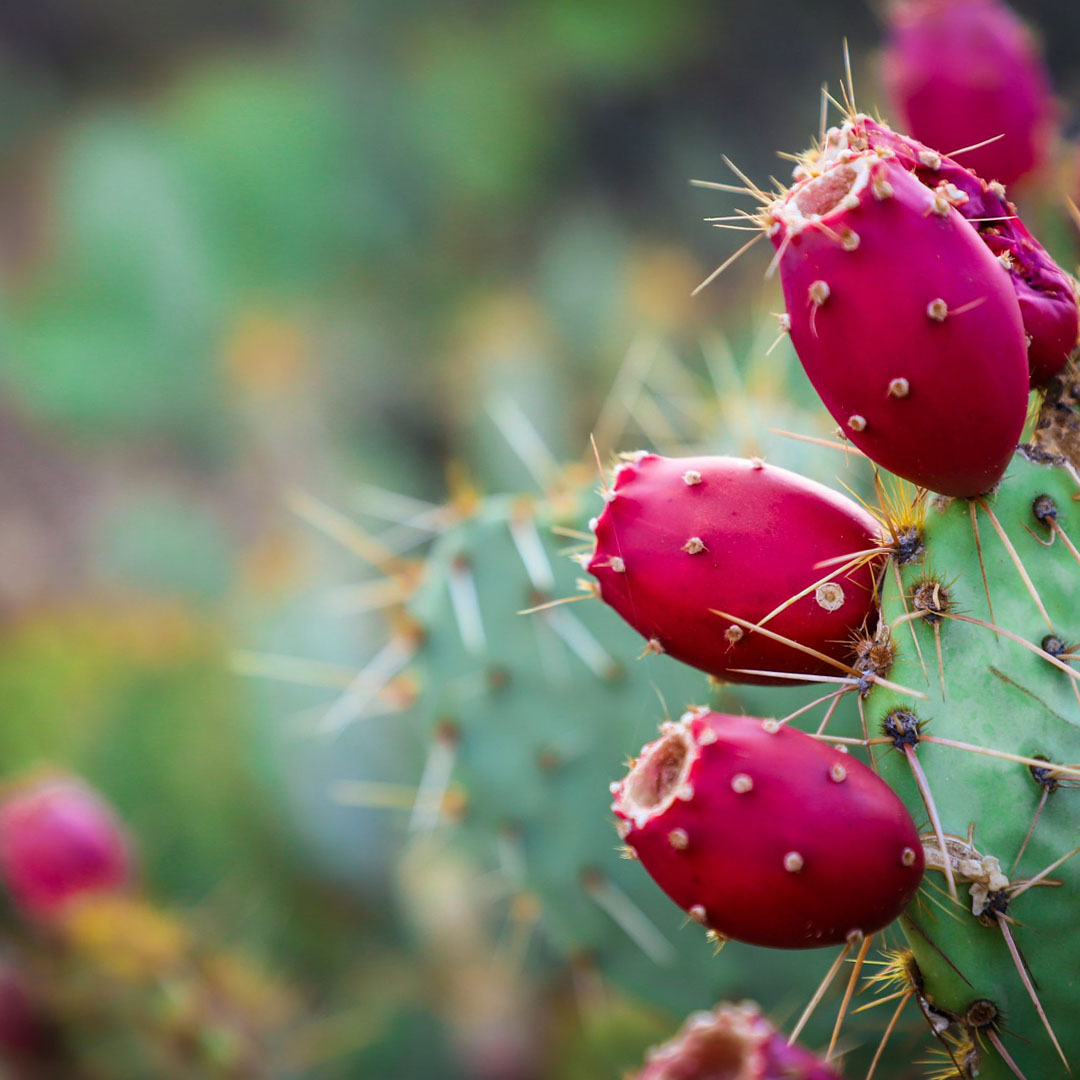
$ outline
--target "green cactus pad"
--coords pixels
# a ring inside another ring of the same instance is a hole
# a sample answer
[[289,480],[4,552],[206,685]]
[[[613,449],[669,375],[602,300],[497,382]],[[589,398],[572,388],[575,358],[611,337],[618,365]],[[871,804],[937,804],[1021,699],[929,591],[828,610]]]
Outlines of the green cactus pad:
[[[932,501],[926,511],[923,554],[902,568],[903,596],[891,568],[884,581],[883,616],[890,624],[912,609],[919,584],[936,579],[947,590],[947,613],[938,624],[945,687],[942,693],[934,626],[922,620],[894,627],[898,658],[893,677],[928,694],[924,702],[876,687],[866,702],[872,737],[881,737],[883,721],[897,709],[908,710],[924,723],[916,751],[946,833],[967,840],[970,828],[978,855],[995,857],[1013,885],[1031,877],[1074,849],[1080,836],[1080,791],[1069,791],[1069,779],[1047,796],[1043,812],[1015,872],[1012,866],[1031,825],[1043,791],[1028,765],[933,743],[926,737],[949,739],[1020,756],[1074,765],[1080,761],[1080,704],[1075,679],[1008,635],[949,616],[983,619],[1037,647],[1053,632],[1069,651],[1080,638],[1080,613],[1076,601],[1080,564],[1063,539],[1035,516],[1032,503],[1042,495],[1053,499],[1059,525],[1069,539],[1080,539],[1080,514],[1075,477],[1066,466],[1046,464],[1019,453],[997,492],[984,500]],[[921,898],[901,920],[923,977],[925,998],[936,1008],[956,1017],[951,1031],[959,1037],[972,1034],[969,1009],[980,1000],[994,1002],[1002,1020],[996,1034],[1027,1078],[1065,1077],[1066,1071],[1021,979],[994,914],[978,919],[971,911],[987,902],[971,895],[972,880],[955,866],[960,904],[950,901],[942,871],[929,869]],[[1049,876],[1057,884],[1037,885],[1008,901],[1011,932],[1029,968],[1042,1005],[1071,1065],[1080,1065],[1080,1037],[1075,1004],[1080,987],[1080,940],[1076,935],[1080,861],[1067,861]],[[904,751],[883,744],[874,748],[878,767],[922,824],[929,819]],[[1002,1080],[1013,1075],[986,1032],[977,1041],[980,1080]],[[992,511],[1036,588],[1053,626],[1047,624],[985,508]],[[981,567],[971,521],[974,504],[982,553]],[[918,637],[927,674],[924,680],[911,633]],[[940,851],[928,825],[924,832],[928,852]],[[994,610],[991,621],[982,567]]]
[[[666,706],[674,716],[710,696],[705,677],[662,656],[638,657],[644,643],[613,613],[593,598],[524,616],[520,610],[575,593],[575,565],[564,555],[577,541],[552,533],[556,524],[584,531],[588,510],[577,496],[548,504],[495,497],[441,539],[428,560],[425,583],[410,610],[423,635],[412,669],[421,689],[415,717],[425,746],[442,741],[453,745],[454,775],[464,808],[453,835],[502,872],[498,879],[509,896],[530,897],[537,915],[534,952],[581,960],[647,1000],[676,1012],[705,1007],[724,995],[768,994],[771,1006],[790,1014],[805,1000],[828,964],[819,953],[786,955],[729,944],[719,958],[696,925],[683,925],[682,915],[640,867],[620,857],[607,788],[623,772],[626,756],[654,737]],[[768,708],[794,708],[807,698],[807,691],[770,691]],[[776,1001],[776,986],[787,987],[787,998]],[[726,708],[738,708],[724,692]]]

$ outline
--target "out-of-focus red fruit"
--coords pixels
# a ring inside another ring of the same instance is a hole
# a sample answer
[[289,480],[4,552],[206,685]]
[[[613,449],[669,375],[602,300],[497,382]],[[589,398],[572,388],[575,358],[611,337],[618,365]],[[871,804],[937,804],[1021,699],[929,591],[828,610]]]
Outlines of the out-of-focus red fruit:
[[816,1055],[798,1045],[788,1045],[787,1038],[778,1032],[753,1003],[743,1003],[738,1005],[720,1004],[713,1011],[696,1013],[689,1017],[675,1037],[648,1052],[645,1066],[631,1080],[840,1080],[839,1075]]
[[94,790],[76,778],[52,777],[16,788],[0,804],[0,877],[20,910],[38,918],[57,914],[70,902],[88,894],[118,891],[128,886],[132,872],[132,855],[127,834],[114,812]]
[[896,0],[890,9],[883,75],[886,88],[906,129],[920,141],[947,154],[998,136],[1004,137],[963,154],[964,164],[982,177],[1009,185],[1047,161],[1055,127],[1056,109],[1046,69],[1030,31],[1001,0]]

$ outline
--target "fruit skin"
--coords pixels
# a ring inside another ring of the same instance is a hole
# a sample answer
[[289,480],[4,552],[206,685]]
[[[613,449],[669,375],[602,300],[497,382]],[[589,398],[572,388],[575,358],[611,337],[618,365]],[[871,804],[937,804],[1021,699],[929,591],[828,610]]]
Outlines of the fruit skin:
[[965,164],[980,175],[1010,185],[1044,163],[1049,156],[1056,111],[1048,76],[1031,33],[1006,5],[996,0],[902,0],[893,4],[889,14],[888,39],[883,59],[883,76],[886,89],[905,125],[922,142],[949,152],[1002,135],[1000,139],[964,153]]
[[644,1068],[631,1076],[630,1080],[840,1080],[839,1075],[815,1055],[797,1044],[789,1046],[786,1036],[778,1032],[754,1003],[747,1002],[737,1005],[721,1003],[710,1012],[699,1012],[691,1015],[672,1039],[649,1051]]
[[726,715],[699,708],[662,727],[662,737],[645,747],[628,776],[611,787],[621,835],[662,889],[693,918],[725,938],[776,948],[797,949],[840,944],[880,929],[895,919],[913,896],[923,875],[923,857],[917,829],[899,798],[869,768],[834,747],[793,728],[752,717]]
[[878,464],[915,483],[946,495],[973,496],[989,490],[1005,471],[1025,422],[1029,384],[1027,346],[1020,309],[1007,272],[950,202],[926,188],[897,161],[866,150],[828,164],[822,175],[802,179],[768,210],[793,343],[810,380],[846,436]]
[[[873,518],[852,501],[824,486],[759,460],[719,456],[673,458],[646,453],[619,467],[607,504],[595,524],[596,545],[587,567],[600,583],[601,598],[656,647],[681,661],[729,681],[767,683],[779,680],[737,673],[739,668],[807,674],[835,673],[836,667],[783,643],[743,629],[713,612],[722,611],[754,623],[829,573],[820,561],[877,547],[879,530]],[[872,563],[827,579],[841,592],[813,590],[768,622],[769,630],[840,660],[848,655],[851,636],[862,627],[874,609]]]
[[954,202],[959,213],[972,224],[985,244],[1008,271],[1020,308],[1026,334],[1029,338],[1028,355],[1032,387],[1042,386],[1062,369],[1080,334],[1080,308],[1073,282],[1025,226],[1000,184],[988,183],[970,169],[909,136],[892,131],[888,126],[862,115],[830,132],[831,151],[863,140],[871,150],[891,149],[898,161],[929,188],[936,191],[950,183],[968,198]]
[[96,792],[79,779],[59,776],[25,784],[15,789],[0,805],[0,875],[18,907],[28,916],[54,918],[73,901],[95,893],[109,893],[124,889],[131,879],[133,858],[127,834],[113,811]]

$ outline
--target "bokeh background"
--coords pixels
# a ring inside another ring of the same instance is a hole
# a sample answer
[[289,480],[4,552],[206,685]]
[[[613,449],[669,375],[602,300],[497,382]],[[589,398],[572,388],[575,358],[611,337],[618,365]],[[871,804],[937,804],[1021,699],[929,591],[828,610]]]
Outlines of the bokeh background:
[[[312,724],[329,686],[376,655],[389,632],[353,538],[333,513],[361,523],[398,552],[420,551],[438,504],[465,491],[535,491],[546,462],[527,442],[533,427],[556,461],[585,459],[588,433],[602,424],[605,454],[623,437],[665,448],[699,440],[750,453],[763,449],[769,422],[828,432],[784,341],[765,364],[779,303],[754,252],[694,301],[689,290],[744,237],[707,228],[703,216],[730,213],[738,199],[688,187],[689,177],[725,179],[724,152],[758,179],[787,172],[774,150],[801,148],[818,125],[820,83],[840,81],[843,36],[850,40],[860,106],[883,104],[875,69],[882,19],[871,3],[693,0],[400,0],[396,3],[263,0],[8,0],[0,15],[0,776],[47,763],[81,773],[114,802],[137,837],[147,895],[213,940],[227,943],[286,998],[272,1074],[302,1077],[617,1077],[643,1046],[672,1030],[673,1014],[609,996],[604,1023],[590,1022],[574,989],[516,968],[518,1006],[493,1034],[486,1006],[450,1008],[486,943],[476,876],[464,863],[406,858],[415,759],[391,713],[330,739]],[[1080,116],[1080,6],[1045,0],[1014,5],[1041,30],[1069,138]],[[1077,263],[1059,194],[1076,179],[1076,153],[1064,144],[1033,205],[1059,257]],[[345,805],[333,795],[348,778],[378,782],[367,805]],[[610,391],[628,378],[643,392],[612,421]],[[19,938],[18,917],[4,913],[4,935]]]

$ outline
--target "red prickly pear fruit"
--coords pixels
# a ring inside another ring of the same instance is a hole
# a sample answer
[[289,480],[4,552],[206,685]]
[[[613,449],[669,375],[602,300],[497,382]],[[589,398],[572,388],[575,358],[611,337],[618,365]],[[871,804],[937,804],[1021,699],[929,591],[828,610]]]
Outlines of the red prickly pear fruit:
[[[1010,185],[1047,161],[1053,140],[1057,111],[1045,66],[1031,33],[1011,9],[999,0],[898,0],[890,10],[882,74],[887,92],[906,128],[922,142],[949,152],[971,146],[963,161],[980,176]],[[989,138],[996,141],[975,147]]]
[[658,650],[727,681],[775,683],[782,680],[741,674],[734,668],[816,675],[836,668],[819,658],[719,617],[718,610],[755,624],[795,596],[815,586],[768,622],[766,629],[840,661],[850,650],[850,641],[874,609],[874,562],[839,573],[845,566],[819,568],[821,561],[878,547],[879,530],[873,518],[852,501],[822,485],[762,461],[720,456],[669,458],[643,452],[619,467],[603,513],[594,521],[596,544],[587,569],[598,579],[601,597]]
[[1007,272],[953,205],[954,193],[931,191],[894,159],[871,150],[848,150],[823,161],[767,210],[768,231],[774,243],[794,347],[813,385],[847,437],[877,463],[906,479],[944,495],[967,497],[983,494],[1000,479],[1010,461],[1026,418],[1029,382],[1026,339],[1020,309]]
[[900,799],[874,772],[834,746],[778,722],[695,709],[661,728],[661,738],[644,747],[626,778],[611,787],[620,834],[661,888],[694,919],[720,936],[762,946],[793,949],[835,945],[881,929],[896,918],[914,895],[923,874],[923,851],[915,825]]
[[798,1045],[788,1045],[787,1038],[776,1030],[754,1003],[746,1002],[738,1005],[720,1004],[711,1011],[692,1014],[672,1039],[648,1052],[645,1066],[629,1080],[840,1080],[840,1076],[816,1055]]
[[0,876],[19,908],[28,915],[47,918],[59,914],[73,901],[93,893],[120,891],[128,885],[132,871],[132,857],[126,831],[110,807],[87,785],[75,778],[52,777],[17,788],[0,803]]
[[1061,370],[1080,336],[1080,310],[1073,281],[1026,228],[999,182],[986,182],[969,169],[908,136],[898,133],[862,114],[830,133],[828,156],[835,156],[843,146],[889,151],[929,189],[947,194],[957,210],[976,230],[979,236],[1008,272],[1016,295],[1028,340],[1028,358],[1032,386],[1042,386]]

